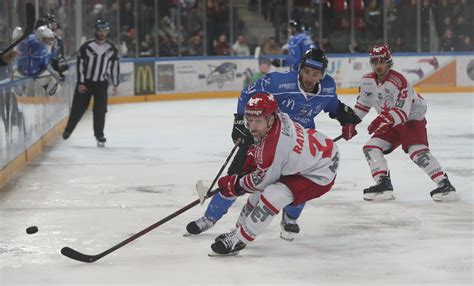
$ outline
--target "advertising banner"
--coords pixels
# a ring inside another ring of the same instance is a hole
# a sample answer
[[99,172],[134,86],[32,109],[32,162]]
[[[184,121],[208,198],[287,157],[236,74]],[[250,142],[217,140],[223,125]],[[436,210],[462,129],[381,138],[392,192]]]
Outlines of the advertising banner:
[[155,84],[155,64],[152,62],[147,62],[143,63],[134,63],[134,73],[135,77],[134,94],[137,95],[146,95],[155,94],[156,89]]
[[474,87],[474,56],[462,56],[457,58],[456,65],[456,71],[457,79],[456,84],[459,86],[467,86]]
[[[125,79],[119,88],[119,95],[145,95],[183,93],[232,91],[240,92],[246,80],[259,71],[258,60],[251,58],[237,58],[230,57],[216,59],[208,58],[184,60],[166,60],[143,62],[126,62],[122,67],[121,78]],[[405,75],[408,81],[415,87],[448,88],[474,86],[474,56],[466,55],[460,55],[420,54],[401,55],[393,54],[394,69]],[[326,72],[334,78],[339,89],[357,89],[362,75],[372,71],[368,56],[334,55],[328,55],[329,63]],[[272,67],[270,71],[286,71],[286,68],[276,68]],[[127,74],[126,69],[133,69],[132,74]],[[126,91],[130,89],[134,89],[130,94]],[[129,86],[133,80],[133,86]]]
[[157,67],[157,86],[158,84],[157,90],[158,92],[169,91],[174,91],[175,89],[175,81],[174,64],[158,64]]

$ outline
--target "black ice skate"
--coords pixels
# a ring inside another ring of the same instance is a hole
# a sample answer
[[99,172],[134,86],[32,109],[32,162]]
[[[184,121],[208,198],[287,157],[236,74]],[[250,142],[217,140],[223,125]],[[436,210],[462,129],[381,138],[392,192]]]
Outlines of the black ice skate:
[[282,213],[281,230],[280,237],[285,240],[289,241],[293,241],[296,236],[300,231],[299,225],[297,224],[296,219],[293,219],[289,217],[288,216],[285,212]]
[[392,200],[396,198],[393,194],[393,187],[391,183],[390,177],[387,175],[381,175],[379,179],[379,183],[375,185],[368,188],[364,189],[363,194],[364,192],[363,196],[364,200],[369,201],[373,201]]
[[106,138],[104,137],[96,137],[97,145],[99,147],[105,147]]
[[62,135],[62,137],[65,141],[66,140],[70,137],[71,133],[69,132],[64,131]]
[[190,222],[186,227],[187,232],[190,234],[197,235],[213,227],[215,222],[214,222],[206,216],[204,214],[204,216],[197,220]]
[[455,194],[455,189],[451,184],[446,173],[443,179],[439,184],[438,188],[430,192],[430,194],[432,198],[435,202],[447,202],[456,201],[459,199],[456,193]]
[[219,239],[216,238],[216,242],[211,245],[212,253],[209,253],[209,256],[221,256],[238,255],[239,251],[245,248],[246,244],[239,239],[236,234],[236,230],[229,233],[223,234],[218,237]]

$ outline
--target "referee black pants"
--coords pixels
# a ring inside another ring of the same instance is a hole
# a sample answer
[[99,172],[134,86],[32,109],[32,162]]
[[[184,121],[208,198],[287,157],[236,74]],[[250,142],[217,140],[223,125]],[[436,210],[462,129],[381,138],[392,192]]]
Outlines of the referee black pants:
[[78,123],[88,107],[92,96],[94,97],[93,114],[93,121],[94,137],[104,137],[105,116],[107,111],[107,102],[108,94],[107,96],[108,82],[106,81],[102,81],[100,82],[86,82],[87,91],[83,93],[79,93],[76,85],[73,101],[69,118],[65,130],[66,133],[72,133]]

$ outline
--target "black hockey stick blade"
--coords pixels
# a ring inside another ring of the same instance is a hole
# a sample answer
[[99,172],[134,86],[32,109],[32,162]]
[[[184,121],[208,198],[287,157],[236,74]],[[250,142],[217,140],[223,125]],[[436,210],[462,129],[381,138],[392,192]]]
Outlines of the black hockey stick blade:
[[102,257],[101,254],[97,255],[89,255],[83,254],[69,247],[64,247],[61,249],[61,253],[65,256],[74,260],[75,260],[83,262],[90,263],[94,262]]
[[31,3],[26,3],[25,9],[26,13],[26,23],[23,35],[11,44],[5,49],[0,53],[4,54],[11,50],[32,33],[34,29],[35,19],[35,9],[33,4]]
[[[199,204],[201,200],[197,199],[180,209],[157,222],[152,225],[131,236],[130,237],[97,255],[87,255],[79,252],[69,247],[63,247],[60,252],[65,256],[74,260],[87,263],[91,263],[96,261],[109,254],[133,241],[154,229],[158,227],[186,211]],[[221,190],[218,188],[209,193],[208,197],[211,197]]]

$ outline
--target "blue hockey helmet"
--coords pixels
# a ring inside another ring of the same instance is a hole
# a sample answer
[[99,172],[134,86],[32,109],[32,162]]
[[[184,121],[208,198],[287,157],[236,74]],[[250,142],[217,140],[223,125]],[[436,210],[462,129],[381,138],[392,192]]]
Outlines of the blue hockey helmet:
[[314,69],[321,70],[324,76],[327,67],[328,65],[328,60],[326,55],[324,51],[320,49],[316,48],[312,48],[308,50],[307,50],[300,62],[300,70],[304,67],[309,67]]
[[293,28],[297,31],[301,32],[301,31],[305,30],[305,28],[303,24],[302,25],[301,21],[297,20],[290,20],[288,24],[289,28]]

